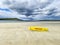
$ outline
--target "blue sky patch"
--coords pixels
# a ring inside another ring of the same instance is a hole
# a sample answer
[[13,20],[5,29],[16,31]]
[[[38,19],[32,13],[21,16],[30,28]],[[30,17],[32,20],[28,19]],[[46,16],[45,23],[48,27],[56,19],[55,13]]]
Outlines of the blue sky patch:
[[0,10],[10,12],[10,10],[5,8],[0,8]]

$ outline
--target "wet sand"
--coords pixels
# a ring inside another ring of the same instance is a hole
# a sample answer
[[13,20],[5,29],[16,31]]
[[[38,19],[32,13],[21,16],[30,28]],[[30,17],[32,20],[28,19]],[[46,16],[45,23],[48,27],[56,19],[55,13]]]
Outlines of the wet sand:
[[[7,22],[3,23],[5,22],[0,22],[0,45],[60,45],[60,21],[48,21],[50,22],[46,21],[41,21],[39,22]],[[50,30],[47,32],[40,32],[32,31],[28,30],[29,25],[30,26],[39,26],[46,27]]]

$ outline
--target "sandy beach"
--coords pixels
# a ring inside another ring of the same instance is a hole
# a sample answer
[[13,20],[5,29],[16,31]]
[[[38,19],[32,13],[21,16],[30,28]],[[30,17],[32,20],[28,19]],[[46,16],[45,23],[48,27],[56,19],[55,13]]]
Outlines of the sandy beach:
[[[50,22],[46,21],[41,21],[37,22],[0,22],[0,45],[60,45],[60,21],[48,21]],[[30,26],[38,26],[47,27],[49,29],[48,32],[42,32],[32,31],[28,30],[29,25]]]

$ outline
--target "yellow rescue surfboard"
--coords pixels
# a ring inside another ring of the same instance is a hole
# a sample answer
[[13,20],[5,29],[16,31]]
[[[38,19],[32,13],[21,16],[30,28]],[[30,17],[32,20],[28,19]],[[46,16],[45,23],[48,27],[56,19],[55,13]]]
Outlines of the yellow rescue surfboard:
[[31,26],[30,25],[29,30],[34,31],[45,32],[49,31],[47,30],[49,29],[45,27],[35,26]]

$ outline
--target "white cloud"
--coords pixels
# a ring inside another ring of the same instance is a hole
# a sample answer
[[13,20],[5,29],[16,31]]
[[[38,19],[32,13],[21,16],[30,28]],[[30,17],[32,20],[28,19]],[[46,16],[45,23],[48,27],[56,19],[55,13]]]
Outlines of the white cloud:
[[[6,4],[4,4],[5,3],[4,1],[7,1],[7,0],[2,0],[0,1],[0,8],[9,8],[13,12],[7,14],[7,12],[4,13],[5,15],[4,16],[6,16],[6,17],[15,17],[15,18],[18,18],[23,20],[29,20],[32,19],[33,20],[55,19],[56,17],[60,16],[60,0],[9,0],[10,3],[9,5],[7,5],[8,3],[6,2]],[[26,13],[31,13],[27,11],[27,9],[30,10],[30,11],[33,10],[31,15],[29,15],[29,17],[26,16]],[[54,13],[55,11],[50,11],[54,9],[56,10],[56,13]],[[21,12],[23,10],[23,11],[25,11],[25,12]],[[25,15],[21,14],[24,13]],[[33,14],[36,14],[36,15],[33,15]],[[35,9],[36,7],[37,9]],[[59,17],[58,19],[60,19]],[[19,9],[22,9],[22,10]],[[23,9],[23,8],[25,8]],[[7,14],[7,16],[6,15]],[[50,14],[52,14],[50,15]],[[2,17],[4,17],[2,16]],[[57,16],[55,17],[55,16]],[[6,13],[6,14],[5,14]],[[33,16],[32,16],[33,15]]]

